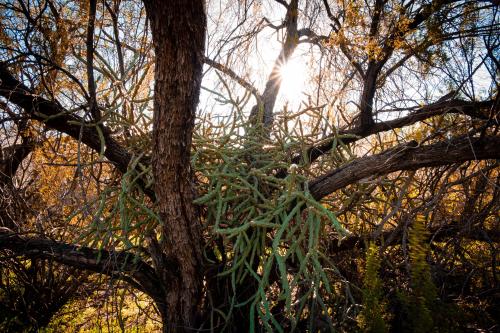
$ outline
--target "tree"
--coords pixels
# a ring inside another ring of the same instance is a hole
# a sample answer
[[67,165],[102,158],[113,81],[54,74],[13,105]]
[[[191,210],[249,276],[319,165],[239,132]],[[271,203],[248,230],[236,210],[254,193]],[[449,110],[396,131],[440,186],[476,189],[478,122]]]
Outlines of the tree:
[[[418,214],[431,214],[438,222],[427,225],[436,253],[446,253],[443,241],[470,242],[479,249],[487,245],[492,249],[473,251],[494,257],[499,238],[494,212],[498,207],[498,105],[498,8],[490,1],[297,1],[250,1],[236,4],[181,0],[121,1],[47,1],[14,1],[1,5],[0,94],[2,98],[3,148],[23,142],[23,148],[6,161],[9,185],[17,192],[15,173],[22,164],[29,173],[32,142],[43,143],[71,138],[78,146],[76,155],[57,147],[52,153],[65,155],[75,170],[75,180],[82,194],[73,196],[78,204],[63,216],[72,233],[59,234],[52,229],[37,235],[28,218],[20,216],[1,226],[0,246],[5,256],[54,260],[62,264],[123,280],[152,298],[161,316],[165,332],[211,330],[329,330],[349,324],[345,310],[357,297],[355,268],[338,258],[344,253],[354,261],[367,240],[378,242],[394,265],[406,250],[406,230]],[[299,49],[308,55],[313,77],[300,103],[284,103],[280,91],[284,69]],[[257,86],[257,53],[264,35],[278,36],[278,53],[261,91]],[[215,105],[223,116],[219,120],[198,109],[201,87],[204,111]],[[492,277],[491,291],[497,287],[494,259],[489,266],[474,263]],[[458,205],[451,190],[463,185],[464,206]],[[409,275],[397,270],[397,282]],[[469,216],[457,221],[457,210]],[[482,190],[470,194],[469,186]],[[346,292],[335,291],[335,282]]]

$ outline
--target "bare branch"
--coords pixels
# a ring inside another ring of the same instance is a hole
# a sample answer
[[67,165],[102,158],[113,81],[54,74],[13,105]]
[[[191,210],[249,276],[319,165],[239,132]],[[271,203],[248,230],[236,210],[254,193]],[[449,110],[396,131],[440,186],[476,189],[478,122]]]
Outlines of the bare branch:
[[128,281],[132,280],[143,291],[154,298],[162,295],[163,291],[160,287],[159,281],[152,267],[136,256],[127,252],[99,250],[67,244],[44,238],[31,236],[26,236],[15,233],[6,228],[0,228],[0,250],[7,250],[13,252],[15,256],[21,256],[29,258],[37,258],[52,259],[58,262],[72,267],[84,269]]
[[204,58],[204,63],[220,71],[228,76],[234,80],[244,88],[253,94],[257,100],[258,103],[261,103],[262,97],[257,89],[250,83],[237,74],[230,68],[211,59],[207,57]]
[[97,3],[96,0],[89,0],[89,11],[87,28],[86,53],[87,71],[88,87],[90,98],[89,104],[91,113],[95,121],[99,121],[101,118],[100,111],[97,102],[96,86],[94,74],[94,33],[95,27],[96,7]]
[[415,141],[390,149],[378,154],[357,159],[337,169],[327,173],[309,182],[309,189],[314,198],[320,199],[344,187],[367,177],[388,174],[392,172],[403,170],[413,170],[425,167],[432,167],[474,160],[495,159],[500,158],[500,136],[479,138],[465,136],[425,146],[419,146]]
[[[422,107],[407,116],[385,122],[376,123],[367,130],[363,130],[358,127],[348,130],[338,132],[338,136],[352,136],[341,140],[346,144],[349,144],[371,135],[386,131],[405,127],[435,116],[449,113],[462,114],[467,115],[473,118],[487,120],[491,109],[495,103],[492,100],[480,102],[468,102],[460,100],[449,100],[451,101],[439,102]],[[331,138],[321,144],[310,148],[307,154],[310,163],[312,162],[330,150],[335,137],[333,134]],[[304,155],[298,154],[292,158],[293,163],[300,163]]]
[[[385,230],[381,235],[377,234],[353,235],[346,238],[340,242],[337,240],[330,242],[328,246],[328,252],[335,253],[346,251],[351,251],[356,248],[360,249],[364,249],[369,242],[381,239],[385,240],[383,244],[385,246],[395,245],[401,242],[401,239],[403,235],[403,228],[399,226],[393,229]],[[487,230],[478,227],[472,228],[461,228],[452,222],[449,225],[436,227],[428,229],[429,234],[433,236],[428,239],[434,242],[439,242],[447,239],[451,237],[456,237],[479,241],[500,243],[500,231],[496,230]]]
[[[4,97],[9,102],[13,103],[21,108],[33,119],[43,122],[47,127],[68,135],[77,140],[79,140],[92,149],[98,152],[104,147],[104,156],[110,160],[121,172],[125,173],[132,158],[131,154],[114,139],[110,136],[110,131],[101,125],[100,128],[101,132],[100,134],[96,124],[87,123],[80,117],[70,113],[64,108],[56,102],[48,100],[31,92],[29,88],[15,78],[8,70],[4,63],[0,61],[0,96]],[[142,184],[143,190],[149,197],[154,198],[154,192]],[[143,164],[148,165],[149,161],[144,157]]]

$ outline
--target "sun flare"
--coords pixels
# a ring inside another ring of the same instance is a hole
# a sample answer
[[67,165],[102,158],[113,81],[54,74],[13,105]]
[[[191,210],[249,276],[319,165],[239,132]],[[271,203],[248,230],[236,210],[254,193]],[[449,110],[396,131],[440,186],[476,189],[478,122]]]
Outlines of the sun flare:
[[302,99],[302,90],[303,92],[306,76],[306,70],[305,65],[300,58],[292,58],[286,63],[282,66],[280,70],[281,80],[281,87],[280,91],[283,98],[287,101],[293,105],[299,105]]

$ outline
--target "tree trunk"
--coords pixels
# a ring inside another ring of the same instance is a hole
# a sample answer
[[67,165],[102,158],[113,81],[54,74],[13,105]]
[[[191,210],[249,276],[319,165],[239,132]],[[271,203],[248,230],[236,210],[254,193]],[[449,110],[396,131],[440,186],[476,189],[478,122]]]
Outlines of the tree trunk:
[[206,24],[205,5],[203,0],[190,1],[182,0],[154,0],[145,2],[147,14],[150,21],[155,51],[155,88],[153,142],[153,169],[158,210],[163,223],[159,248],[161,255],[155,255],[155,268],[164,285],[166,298],[161,310],[164,321],[164,332],[194,331],[197,325],[197,316],[200,306],[203,275],[201,250],[202,244],[200,225],[193,203],[194,193],[190,163],[190,153],[196,108],[199,98],[203,61]]

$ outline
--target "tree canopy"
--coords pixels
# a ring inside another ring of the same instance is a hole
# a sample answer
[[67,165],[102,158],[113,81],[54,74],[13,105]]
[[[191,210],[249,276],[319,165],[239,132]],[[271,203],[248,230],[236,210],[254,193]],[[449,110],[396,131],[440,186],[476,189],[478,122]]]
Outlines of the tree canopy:
[[[0,330],[10,331],[61,330],[67,309],[94,298],[92,314],[102,308],[97,300],[116,299],[110,311],[117,329],[172,332],[212,331],[217,332],[359,331],[370,332],[493,331],[498,329],[499,296],[498,266],[500,188],[499,83],[500,21],[497,0],[248,0],[244,1],[182,0],[8,0],[0,4],[0,311]],[[136,312],[124,318],[122,310]]]

